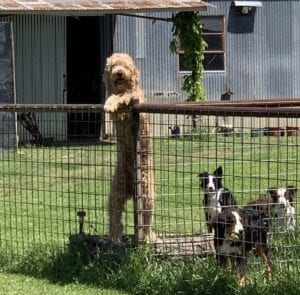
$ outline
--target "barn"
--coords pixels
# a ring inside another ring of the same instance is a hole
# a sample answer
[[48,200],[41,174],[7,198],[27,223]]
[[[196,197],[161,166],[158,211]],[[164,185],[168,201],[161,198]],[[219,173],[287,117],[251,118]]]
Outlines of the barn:
[[[183,77],[189,72],[182,64],[183,51],[175,55],[170,52],[169,46],[172,36],[170,19],[173,12],[185,10],[200,10],[204,27],[204,37],[208,44],[205,54],[205,86],[208,100],[232,99],[293,98],[299,97],[300,37],[297,29],[300,25],[298,14],[300,10],[300,1],[229,1],[225,0],[205,1],[190,1],[184,0],[162,1],[109,1],[81,0],[67,1],[45,0],[5,0],[0,3],[0,22],[12,22],[14,41],[15,86],[15,102],[22,104],[32,103],[63,104],[92,104],[103,103],[105,91],[101,78],[106,57],[113,52],[126,52],[133,56],[142,73],[142,85],[150,102],[169,102],[184,101],[187,95],[181,89]],[[97,137],[101,128],[101,114],[70,114],[61,118],[60,123],[67,139],[86,133],[83,122],[87,120],[97,127],[87,129]],[[54,129],[49,119],[46,133],[53,137],[58,125]]]
[[[272,102],[256,108],[246,99],[277,99],[290,98],[285,105],[299,106],[299,96],[300,36],[298,32],[300,1],[223,1],[171,0],[167,1],[33,0],[2,0],[0,6],[0,150],[8,148],[18,152],[1,154],[2,181],[2,216],[16,216],[8,219],[1,232],[9,249],[16,240],[17,248],[22,252],[36,243],[36,232],[40,233],[40,243],[57,240],[66,246],[66,238],[76,232],[79,220],[79,234],[83,232],[83,220],[86,215],[85,228],[91,234],[106,234],[108,226],[107,202],[118,150],[114,136],[99,141],[99,137],[111,127],[111,122],[104,118],[101,107],[105,96],[102,74],[107,56],[114,52],[126,52],[132,56],[142,73],[141,83],[149,102],[155,104],[136,107],[139,111],[149,113],[152,134],[157,208],[154,218],[156,232],[163,237],[187,235],[201,235],[205,231],[198,175],[203,171],[212,171],[219,165],[226,169],[226,186],[231,187],[242,206],[270,188],[291,185],[298,187],[299,112],[297,108],[268,107]],[[184,51],[172,54],[169,47],[173,38],[171,17],[174,12],[198,10],[204,27],[204,37],[208,44],[204,60],[204,78],[207,100],[212,101],[226,100],[220,107],[207,109],[197,104],[167,104],[186,101],[187,95],[181,88],[184,76],[190,72],[183,64]],[[141,228],[135,219],[143,209],[135,209],[131,203],[126,213],[127,234],[131,234]],[[43,137],[42,141],[34,130],[35,137],[23,128],[26,120],[36,123]],[[138,177],[140,150],[135,151],[136,179],[132,182],[137,196],[141,181]],[[224,108],[228,100],[240,100],[245,106]],[[220,118],[227,129],[215,128]],[[29,233],[20,243],[20,231]],[[193,119],[197,116],[199,126],[194,128]],[[230,131],[227,119],[232,120]],[[194,251],[194,247],[188,249],[189,254]],[[166,241],[162,246],[174,243]]]

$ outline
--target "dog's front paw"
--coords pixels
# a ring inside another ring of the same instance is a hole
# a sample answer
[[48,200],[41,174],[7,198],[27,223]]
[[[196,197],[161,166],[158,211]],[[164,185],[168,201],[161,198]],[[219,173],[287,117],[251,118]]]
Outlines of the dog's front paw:
[[120,107],[120,106],[122,103],[120,97],[116,95],[111,95],[106,101],[104,105],[104,111],[107,112],[112,113],[117,112]]

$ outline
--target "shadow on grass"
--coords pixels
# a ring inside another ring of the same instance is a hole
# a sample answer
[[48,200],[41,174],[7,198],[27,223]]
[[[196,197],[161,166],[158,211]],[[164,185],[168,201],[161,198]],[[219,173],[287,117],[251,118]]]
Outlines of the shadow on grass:
[[101,288],[112,288],[134,294],[239,294],[270,294],[275,295],[287,294],[296,295],[300,294],[299,268],[290,269],[284,267],[277,269],[272,283],[267,285],[264,281],[264,276],[256,269],[249,271],[248,284],[242,288],[238,286],[234,275],[229,269],[221,271],[217,268],[214,257],[205,258],[183,259],[171,260],[163,257],[157,258],[150,247],[146,246],[136,249],[123,249],[117,252],[100,251],[95,255],[91,255],[86,243],[82,242],[77,244],[71,243],[64,252],[54,245],[41,247],[33,250],[23,257],[10,262],[4,256],[0,258],[7,271],[29,275],[35,277],[48,279],[51,283],[60,284],[76,283],[97,286]]

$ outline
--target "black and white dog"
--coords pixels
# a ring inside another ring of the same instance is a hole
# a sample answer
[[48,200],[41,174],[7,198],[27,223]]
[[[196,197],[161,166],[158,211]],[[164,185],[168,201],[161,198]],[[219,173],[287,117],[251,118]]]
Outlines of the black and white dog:
[[294,205],[297,192],[297,187],[289,185],[285,187],[273,187],[268,189],[266,194],[260,197],[256,200],[248,203],[246,206],[251,207],[260,211],[264,213],[269,222],[276,221],[272,226],[277,226],[278,230],[283,231],[294,231],[296,227],[296,213]]
[[228,208],[219,213],[211,220],[211,224],[214,230],[214,244],[218,266],[224,267],[227,263],[230,260],[238,275],[239,284],[244,286],[246,277],[246,265],[247,253],[254,249],[256,250],[257,255],[261,257],[265,265],[267,279],[271,281],[272,272],[267,235],[268,227],[263,215],[259,211],[252,208],[236,209],[238,208]]
[[273,210],[275,217],[278,221],[278,229],[285,231],[294,231],[296,228],[296,214],[294,205],[297,191],[297,188],[293,186],[286,186],[288,187],[274,188],[270,188],[268,191],[272,199],[275,204]]
[[227,188],[223,187],[222,181],[223,171],[220,165],[213,173],[203,172],[198,175],[200,178],[200,187],[204,194],[203,207],[204,205],[205,216],[208,232],[211,233],[212,231],[212,227],[210,223],[211,219],[218,213],[221,213],[225,208],[230,207],[237,207],[237,204],[232,194]]

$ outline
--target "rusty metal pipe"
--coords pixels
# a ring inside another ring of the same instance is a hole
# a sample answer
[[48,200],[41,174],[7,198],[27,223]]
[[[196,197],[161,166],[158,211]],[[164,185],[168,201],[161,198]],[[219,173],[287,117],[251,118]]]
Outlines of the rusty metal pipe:
[[[240,116],[246,115],[263,117],[274,116],[287,117],[291,116],[298,117],[300,116],[300,99],[292,98],[294,99],[272,99],[268,100],[264,99],[260,100],[232,101],[228,101],[224,102],[220,101],[193,102],[173,103],[161,103],[157,104],[151,103],[140,104],[132,107],[140,112],[155,113],[192,114],[213,115]],[[103,104],[0,104],[0,112],[29,112],[27,111],[42,112],[103,112]]]

